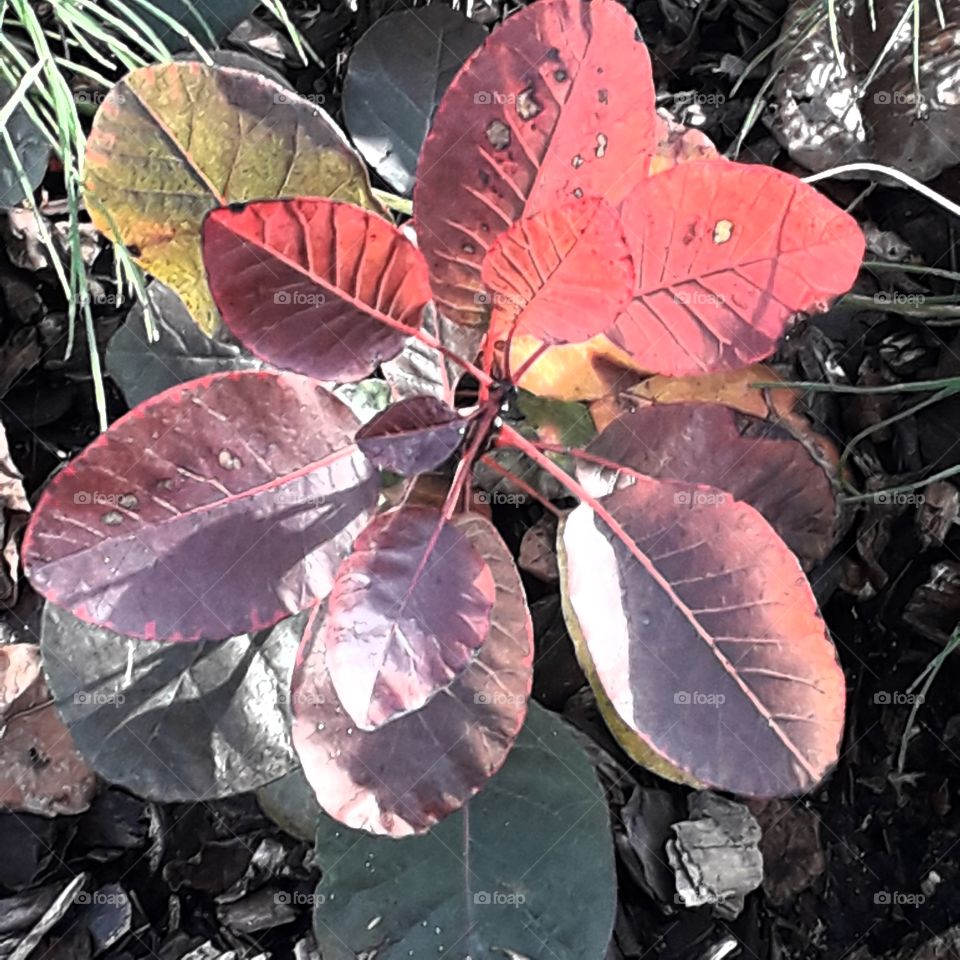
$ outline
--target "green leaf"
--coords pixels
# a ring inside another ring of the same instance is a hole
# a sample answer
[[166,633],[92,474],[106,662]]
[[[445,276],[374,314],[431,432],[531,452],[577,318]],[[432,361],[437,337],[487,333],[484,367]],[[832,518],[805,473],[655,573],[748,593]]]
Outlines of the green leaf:
[[612,933],[616,890],[613,854],[606,801],[585,753],[565,722],[531,702],[525,726],[503,768],[473,801],[423,836],[397,841],[348,829],[323,815],[317,831],[317,859],[325,875],[316,892],[315,927],[320,951],[328,960],[347,960],[376,951],[377,960],[442,957],[452,960],[501,960],[514,955],[539,960],[602,960]]
[[[49,147],[40,130],[21,106],[17,106],[12,112],[6,123],[6,129],[29,184],[33,190],[40,184],[46,171],[50,152]],[[15,206],[26,199],[16,164],[10,155],[6,144],[0,138],[0,208]],[[13,94],[13,89],[6,81],[0,80],[0,104],[7,103]]]

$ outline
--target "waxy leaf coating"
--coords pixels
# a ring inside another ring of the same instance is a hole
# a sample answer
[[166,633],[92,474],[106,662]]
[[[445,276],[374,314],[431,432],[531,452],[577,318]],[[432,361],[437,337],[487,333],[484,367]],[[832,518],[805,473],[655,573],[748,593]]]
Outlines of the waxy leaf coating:
[[322,955],[330,960],[375,956],[377,960],[404,960],[442,957],[463,960],[602,960],[610,940],[616,906],[616,876],[606,801],[588,757],[568,723],[532,702],[527,720],[504,767],[469,805],[426,835],[399,843],[346,830],[325,816],[316,826],[315,848],[323,878],[317,890],[314,926]]
[[341,565],[330,596],[321,634],[327,668],[341,704],[361,729],[373,729],[400,715],[419,708],[462,673],[488,635],[495,588],[491,569],[467,536],[433,507],[402,506],[377,516],[359,536],[351,554]]
[[615,206],[646,171],[656,143],[656,117],[649,55],[628,12],[615,0],[538,0],[507,19],[466,63],[447,90],[420,155],[413,201],[418,241],[429,265],[432,285],[441,312],[460,323],[481,324],[488,314],[480,263],[498,236],[520,218],[551,207],[557,197],[601,196]]
[[365,166],[327,114],[280,84],[248,71],[190,62],[174,62],[135,70],[112,88],[97,113],[87,143],[84,168],[86,205],[97,228],[124,243],[136,261],[180,296],[202,329],[211,334],[219,322],[203,271],[200,244],[201,223],[209,210],[228,203],[263,198],[304,195],[327,196],[375,208]]
[[307,628],[294,671],[292,701],[294,712],[293,742],[305,772],[324,811],[348,826],[398,837],[424,832],[474,795],[503,763],[523,722],[532,681],[533,628],[522,584],[512,556],[489,521],[475,514],[456,515],[451,523],[468,538],[490,568],[496,588],[488,636],[467,668],[442,692],[417,711],[401,716],[373,731],[360,731],[341,705],[327,671],[321,638],[322,615],[317,615]]
[[[798,556],[810,563],[823,559],[833,546],[837,522],[837,506],[829,476],[801,442],[773,424],[717,404],[701,403],[655,404],[621,416],[604,429],[587,447],[588,453],[623,465],[628,471],[644,475],[710,486],[727,492],[757,509]],[[585,460],[578,463],[579,476],[598,496],[608,491],[616,473]],[[603,482],[598,487],[588,482],[587,477],[599,473]]]
[[559,538],[564,599],[582,634],[603,690],[621,718],[669,763],[709,786],[751,796],[789,795],[811,790],[836,760],[843,726],[845,681],[811,590],[795,558],[756,509],[712,488],[673,481],[637,480],[592,504],[582,503],[567,517]]
[[559,200],[551,207],[518,221],[498,237],[483,261],[482,279],[491,292],[493,311],[490,324],[493,335],[506,339],[512,330],[552,344],[586,341],[609,328],[630,299],[635,278],[631,256],[617,212],[600,198]]
[[252,352],[273,365],[325,380],[354,381],[368,376],[381,362],[398,354],[406,339],[403,328],[418,328],[431,295],[425,262],[413,244],[388,221],[357,206],[318,198],[303,197],[290,200],[267,201],[218,209],[210,214],[203,227],[203,253],[211,291],[228,327]]
[[864,252],[864,237],[855,220],[810,186],[789,175],[764,166],[737,164],[720,159],[684,163],[639,183],[621,205],[621,216],[633,255],[637,279],[633,298],[608,336],[648,371],[676,376],[743,366],[770,355],[797,311],[825,308],[827,299],[847,291],[856,278]]
[[356,434],[357,444],[375,466],[402,475],[414,475],[432,470],[448,459],[461,443],[467,423],[456,411],[435,397],[425,396],[406,399],[393,404],[362,427]]
[[358,422],[348,407],[314,381],[291,374],[233,372],[209,376],[163,392],[120,419],[52,479],[40,500],[24,541],[25,567],[35,589],[85,621],[143,639],[218,639],[268,626],[326,596],[340,562],[377,502],[376,472],[352,441]]

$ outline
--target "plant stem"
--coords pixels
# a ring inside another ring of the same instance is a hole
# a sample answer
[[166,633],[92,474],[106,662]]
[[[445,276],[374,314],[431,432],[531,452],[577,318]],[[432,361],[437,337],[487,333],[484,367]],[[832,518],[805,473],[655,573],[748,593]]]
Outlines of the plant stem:
[[529,497],[537,502],[546,510],[558,518],[564,515],[562,511],[523,479],[488,455],[483,455],[479,461],[502,476],[508,479]]

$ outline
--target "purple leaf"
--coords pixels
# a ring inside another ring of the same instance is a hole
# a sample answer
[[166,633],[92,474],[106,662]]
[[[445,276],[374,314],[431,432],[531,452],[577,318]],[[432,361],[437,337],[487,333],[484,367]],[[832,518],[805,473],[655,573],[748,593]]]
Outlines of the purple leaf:
[[400,401],[387,408],[362,427],[356,434],[357,445],[377,467],[408,476],[434,469],[448,459],[460,444],[467,422],[445,403],[434,397],[422,396]]
[[326,652],[327,668],[341,704],[359,727],[371,730],[399,715],[418,709],[463,671],[488,634],[495,589],[490,568],[466,536],[433,507],[403,506],[376,517],[358,538],[353,552],[341,566],[331,594],[321,636]]
[[450,523],[470,541],[490,567],[496,587],[488,637],[462,674],[420,710],[398,718],[372,732],[358,730],[339,702],[326,668],[324,648],[319,638],[323,616],[316,615],[306,631],[294,672],[292,700],[294,715],[293,740],[305,773],[325,811],[348,826],[398,837],[423,832],[460,807],[500,768],[523,722],[532,679],[532,624],[520,578],[510,553],[491,524],[475,514],[463,514]]
[[51,481],[39,503],[24,541],[25,566],[35,589],[85,621],[143,639],[219,639],[266,627],[328,595],[338,564],[369,517],[377,498],[376,474],[352,440],[359,421],[344,404],[315,382],[292,374],[229,371],[170,388],[123,416]]

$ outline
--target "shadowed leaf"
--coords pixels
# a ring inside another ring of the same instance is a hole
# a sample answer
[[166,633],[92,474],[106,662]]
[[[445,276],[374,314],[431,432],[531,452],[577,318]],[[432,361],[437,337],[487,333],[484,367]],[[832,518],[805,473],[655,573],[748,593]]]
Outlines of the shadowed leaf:
[[[799,441],[772,423],[714,404],[676,403],[651,406],[623,416],[613,422],[587,446],[588,452],[647,476],[710,486],[726,492],[757,509],[797,555],[809,565],[824,558],[833,546],[837,523],[837,506],[829,476]],[[601,470],[584,460],[578,466],[582,479],[596,496],[607,492],[615,481],[615,471]],[[586,475],[597,477],[589,483]]]
[[142,797],[163,802],[206,800],[250,791],[292,769],[296,765],[289,736],[289,683],[304,617],[287,619],[266,632],[195,644],[168,644],[135,639],[86,624],[54,604],[47,604],[43,614],[41,647],[47,676],[59,711],[84,757],[103,778]]
[[382,16],[364,33],[351,52],[343,85],[343,105],[344,121],[353,141],[366,160],[393,188],[407,196],[412,190],[417,159],[434,113],[447,87],[465,60],[485,39],[487,33],[482,26],[446,6],[435,4]]
[[353,550],[337,572],[320,635],[330,677],[341,704],[357,725],[370,731],[397,716],[417,709],[462,673],[488,634],[495,587],[491,570],[469,538],[435,508],[405,505],[377,516],[359,536]]
[[352,441],[358,421],[346,406],[313,381],[290,374],[238,372],[213,375],[164,392],[117,421],[51,481],[39,502],[24,542],[25,567],[37,590],[86,621],[144,639],[217,639],[264,627],[327,596],[337,566],[376,503],[376,474]]
[[86,205],[97,228],[124,243],[139,264],[179,294],[201,328],[210,334],[219,323],[201,263],[200,230],[205,213],[228,202],[296,195],[328,196],[375,208],[365,168],[330,118],[321,110],[270,79],[246,71],[185,61],[137,69],[113,87],[100,107],[87,142],[84,173]]
[[125,321],[109,341],[105,361],[107,372],[121,390],[129,407],[133,407],[168,388],[193,379],[218,372],[243,369],[262,369],[263,363],[247,353],[222,329],[210,338],[200,330],[178,296],[164,285],[154,281],[147,287],[147,297],[152,310],[159,340],[148,342],[143,320],[143,306],[138,302],[133,304]]
[[572,610],[605,693],[623,721],[668,763],[709,786],[753,796],[789,795],[811,790],[836,760],[843,725],[844,679],[811,590],[796,560],[758,511],[718,490],[679,482],[636,479],[634,483],[592,504],[582,503],[566,519],[559,540],[566,606]]
[[415,219],[419,243],[429,265],[432,285],[441,312],[461,323],[480,324],[488,317],[480,264],[497,237],[517,220],[549,207],[556,196],[602,196],[615,206],[646,169],[655,146],[654,92],[647,49],[636,37],[636,23],[614,0],[540,0],[508,18],[467,62],[448,88],[420,154],[414,198]]
[[531,703],[529,716],[505,765],[468,807],[446,820],[427,835],[400,843],[347,830],[325,816],[319,822],[316,838],[317,859],[323,871],[315,913],[316,938],[325,958],[347,960],[376,953],[378,960],[405,960],[438,956],[492,960],[500,957],[560,960],[601,960],[610,939],[614,919],[616,886],[613,851],[604,796],[585,753],[570,727],[561,719]]
[[[46,173],[51,147],[40,130],[22,107],[18,106],[7,119],[5,127],[31,190],[37,188]],[[0,208],[16,206],[26,199],[17,168],[9,153],[4,139],[0,137]],[[7,104],[14,91],[5,79],[0,79],[0,103]]]
[[425,263],[414,245],[387,220],[353,205],[315,198],[297,198],[221,208],[210,213],[203,227],[203,255],[213,296],[228,327],[249,350],[274,365],[325,380],[359,380],[369,375],[381,362],[398,354],[406,338],[401,328],[418,328],[431,296]]
[[402,475],[414,475],[434,469],[448,459],[460,444],[467,424],[451,407],[436,398],[424,396],[399,401],[379,414],[357,432],[356,439],[359,447],[376,466]]
[[633,299],[608,336],[640,365],[654,373],[680,375],[736,368],[770,355],[797,311],[824,308],[828,299],[848,290],[857,276],[864,250],[864,237],[855,220],[814,189],[794,177],[768,167],[738,164],[719,159],[684,163],[638,184],[622,204],[621,213],[638,276]]
[[328,673],[319,636],[322,618],[318,616],[304,637],[293,678],[294,744],[305,773],[325,811],[348,826],[398,837],[424,832],[455,810],[478,791],[503,762],[523,721],[532,680],[533,628],[521,582],[511,554],[490,523],[474,513],[454,517],[452,525],[467,537],[489,567],[496,587],[488,636],[472,661],[452,684],[419,710],[396,719],[372,732],[358,730],[339,702]]

